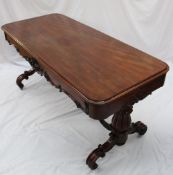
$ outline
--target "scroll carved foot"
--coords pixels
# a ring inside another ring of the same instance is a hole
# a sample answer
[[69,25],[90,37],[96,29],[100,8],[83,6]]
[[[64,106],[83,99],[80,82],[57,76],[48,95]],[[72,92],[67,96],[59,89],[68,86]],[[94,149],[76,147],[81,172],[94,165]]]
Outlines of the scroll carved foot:
[[129,134],[137,133],[142,136],[143,135],[145,134],[147,130],[147,126],[143,123],[139,121],[135,123],[133,123],[132,122],[131,127],[129,131]]
[[30,77],[29,76],[33,75],[36,71],[35,69],[30,69],[32,70],[26,71],[17,78],[16,83],[19,87],[21,89],[23,89],[24,86],[22,82],[25,78],[26,80]]
[[93,170],[97,168],[98,166],[96,162],[100,157],[103,158],[107,152],[113,148],[116,145],[120,146],[125,144],[127,140],[128,136],[128,134],[138,133],[139,135],[143,135],[145,134],[147,130],[147,126],[145,125],[141,122],[131,123],[131,119],[130,114],[132,111],[132,106],[126,106],[120,111],[113,115],[112,122],[113,123],[109,124],[103,120],[99,122],[107,129],[111,131],[109,139],[103,144],[98,146],[95,150],[91,152],[86,161],[86,164]]
[[86,163],[90,168],[92,170],[96,169],[98,166],[96,162],[100,157],[103,158],[106,154],[106,152],[110,151],[114,146],[115,145],[120,145],[118,146],[125,144],[125,143],[127,139],[127,135],[124,133],[117,135],[116,135],[112,133],[109,133],[110,137],[105,143],[101,145],[101,144],[93,151],[91,152],[86,161]]

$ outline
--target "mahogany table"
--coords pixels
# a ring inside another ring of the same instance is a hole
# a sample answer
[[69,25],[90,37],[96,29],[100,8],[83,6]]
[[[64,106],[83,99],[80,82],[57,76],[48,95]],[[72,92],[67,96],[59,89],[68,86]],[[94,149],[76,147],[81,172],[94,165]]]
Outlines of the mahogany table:
[[[147,130],[147,126],[141,122],[132,123],[130,115],[133,110],[133,105],[147,96],[157,89],[164,85],[165,76],[169,68],[165,63],[149,55],[118,40],[104,34],[94,29],[65,16],[56,13],[48,15],[12,23],[2,26],[6,39],[9,43],[14,45],[17,50],[30,64],[32,69],[25,72],[17,78],[16,84],[22,89],[25,86],[21,83],[23,79],[28,79],[28,77],[36,72],[44,76],[53,85],[68,95],[76,104],[80,108],[93,119],[99,120],[102,125],[110,131],[109,138],[104,144],[98,146],[88,157],[86,161],[87,165],[92,169],[97,169],[96,159],[103,157],[115,145],[121,145],[125,144],[129,134],[137,133],[143,136]],[[113,114],[111,125],[104,120]]]

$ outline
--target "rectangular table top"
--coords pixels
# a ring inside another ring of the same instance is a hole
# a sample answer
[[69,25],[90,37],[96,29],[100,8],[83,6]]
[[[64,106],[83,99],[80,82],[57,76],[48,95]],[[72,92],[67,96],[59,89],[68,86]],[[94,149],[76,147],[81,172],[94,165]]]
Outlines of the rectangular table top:
[[17,22],[16,22],[5,25],[1,28],[29,53],[35,58],[48,66],[64,79],[69,84],[87,99],[96,103],[103,102],[113,99],[127,91],[129,91],[142,84],[168,71],[168,66],[163,62],[141,51],[122,42],[74,20],[63,15],[57,14],[51,14],[49,15],[43,16]]

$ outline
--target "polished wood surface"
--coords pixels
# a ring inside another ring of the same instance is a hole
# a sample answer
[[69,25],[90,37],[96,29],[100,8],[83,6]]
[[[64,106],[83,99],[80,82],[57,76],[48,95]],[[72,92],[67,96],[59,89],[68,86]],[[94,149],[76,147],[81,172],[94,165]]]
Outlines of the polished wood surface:
[[54,74],[61,77],[68,85],[72,87],[77,94],[80,94],[84,100],[95,104],[106,103],[112,101],[126,93],[144,84],[158,76],[167,72],[168,68],[166,64],[151,56],[117,40],[81,23],[59,14],[52,14],[44,16],[12,23],[3,26],[2,28],[6,34],[10,37],[27,52],[39,62],[52,70]]
[[[93,170],[98,166],[96,162],[100,157],[104,157],[106,153],[116,145],[122,145],[126,143],[129,134],[137,133],[143,136],[147,130],[147,126],[140,121],[132,123],[130,114],[133,110],[133,105],[148,96],[155,90],[163,86],[168,69],[168,65],[149,55],[123,43],[106,35],[80,23],[62,15],[53,14],[45,16],[4,25],[2,28],[5,34],[5,38],[9,43],[14,45],[16,49],[30,64],[32,69],[23,73],[17,78],[16,82],[19,87],[23,89],[22,81],[36,72],[45,77],[50,83],[61,91],[65,92],[76,104],[80,108],[93,119],[97,119],[104,127],[110,131],[109,138],[104,144],[101,144],[91,152],[86,160],[86,164]],[[103,120],[114,114],[110,124]]]

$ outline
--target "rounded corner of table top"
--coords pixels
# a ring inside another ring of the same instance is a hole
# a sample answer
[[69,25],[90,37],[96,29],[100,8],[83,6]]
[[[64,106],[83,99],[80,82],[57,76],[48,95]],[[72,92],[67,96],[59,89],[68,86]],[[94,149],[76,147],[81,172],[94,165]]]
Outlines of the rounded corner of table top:
[[168,64],[164,62],[163,62],[165,69],[164,68],[165,72],[168,72],[169,70],[170,69]]
[[7,26],[7,24],[5,24],[1,26],[1,28],[5,33],[5,29]]
[[134,86],[129,88],[130,89],[126,89],[126,90],[116,94],[110,97],[106,98],[93,98],[85,96],[86,99],[88,103],[92,104],[93,105],[104,105],[110,102],[116,101],[118,99],[125,95],[134,91],[142,86],[147,84],[150,83],[158,78],[163,76],[165,77],[167,72],[169,71],[169,67],[168,64],[165,63],[161,61],[163,64],[163,70],[159,73],[150,78],[145,80],[145,81],[139,83]]

